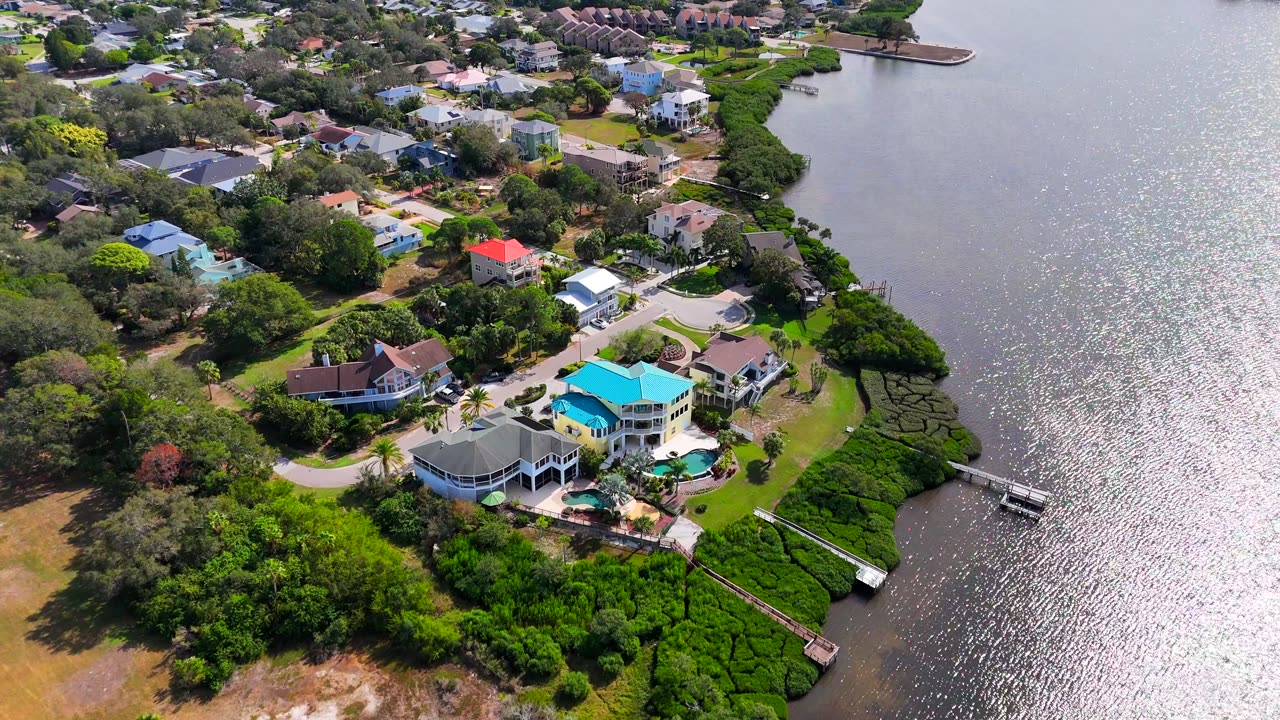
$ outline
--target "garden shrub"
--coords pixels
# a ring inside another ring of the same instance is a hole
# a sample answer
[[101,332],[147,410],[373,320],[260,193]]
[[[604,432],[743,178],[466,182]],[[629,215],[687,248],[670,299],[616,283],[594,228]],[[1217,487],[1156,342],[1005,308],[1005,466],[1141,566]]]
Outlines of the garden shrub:
[[934,340],[912,321],[875,295],[865,292],[840,291],[835,294],[835,310],[832,314],[832,323],[821,338],[820,345],[838,362],[856,366],[942,376],[949,374],[944,353]]
[[586,699],[590,691],[590,685],[586,674],[579,672],[570,672],[565,675],[560,687],[560,694],[572,704],[576,704]]

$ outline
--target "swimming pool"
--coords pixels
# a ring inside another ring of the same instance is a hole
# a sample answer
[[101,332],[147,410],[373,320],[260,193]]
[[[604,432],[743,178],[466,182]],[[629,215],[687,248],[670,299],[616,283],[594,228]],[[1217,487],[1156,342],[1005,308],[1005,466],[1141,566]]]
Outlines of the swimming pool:
[[[687,472],[695,479],[709,473],[711,469],[719,458],[719,452],[709,449],[698,449],[685,454],[682,458],[687,464]],[[664,477],[670,468],[670,463],[667,459],[655,463],[652,474]]]
[[585,505],[597,509],[604,509],[612,506],[600,491],[592,489],[586,490],[569,492],[564,495],[563,502],[568,506],[581,506]]

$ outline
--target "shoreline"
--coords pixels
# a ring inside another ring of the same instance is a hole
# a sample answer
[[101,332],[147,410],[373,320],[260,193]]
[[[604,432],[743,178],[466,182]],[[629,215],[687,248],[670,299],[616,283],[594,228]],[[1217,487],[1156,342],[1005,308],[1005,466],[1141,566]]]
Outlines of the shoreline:
[[872,37],[835,32],[830,32],[822,43],[813,43],[817,46],[828,47],[846,53],[895,60],[942,66],[954,66],[964,64],[976,57],[976,52],[969,49],[921,43],[903,43],[898,52],[882,51],[871,46],[876,40]]

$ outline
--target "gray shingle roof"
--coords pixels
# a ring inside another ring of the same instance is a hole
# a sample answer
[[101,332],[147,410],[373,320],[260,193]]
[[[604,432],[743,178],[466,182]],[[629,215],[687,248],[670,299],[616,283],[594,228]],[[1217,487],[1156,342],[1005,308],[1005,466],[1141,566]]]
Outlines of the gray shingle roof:
[[526,120],[515,123],[512,127],[512,130],[527,134],[540,134],[558,130],[558,126],[539,120]]
[[177,178],[183,181],[202,187],[208,187],[235,178],[241,177],[263,169],[263,165],[253,156],[242,156],[217,161],[179,174]]
[[504,407],[496,409],[478,420],[475,427],[437,436],[409,450],[414,456],[441,470],[460,476],[478,476],[501,471],[520,459],[535,462],[549,454],[564,456],[581,447],[581,444]]

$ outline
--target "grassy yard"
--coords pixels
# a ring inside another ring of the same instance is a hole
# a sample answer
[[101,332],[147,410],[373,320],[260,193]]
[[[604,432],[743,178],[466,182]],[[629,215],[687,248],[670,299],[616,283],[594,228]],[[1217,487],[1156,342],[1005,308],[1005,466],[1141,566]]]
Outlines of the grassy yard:
[[719,279],[720,268],[713,265],[709,265],[693,271],[685,272],[668,282],[668,285],[676,290],[687,293],[701,295],[715,295],[726,289]]
[[312,343],[327,330],[328,322],[317,325],[309,329],[298,338],[275,349],[269,356],[247,361],[240,360],[234,361],[223,368],[223,378],[232,382],[247,390],[265,381],[283,380],[287,370],[310,365]]
[[811,344],[821,337],[832,322],[832,309],[829,299],[811,313],[803,319],[798,312],[789,310],[781,311],[753,302],[751,306],[757,316],[751,328],[767,338],[774,328],[781,327],[790,338],[802,340]]
[[607,114],[596,117],[573,117],[560,123],[561,133],[578,136],[596,144],[616,146],[639,139],[639,132],[634,123],[634,117],[630,114]]
[[[689,501],[692,506],[707,504],[705,513],[690,515],[694,521],[706,528],[718,530],[751,513],[754,507],[772,508],[814,458],[844,444],[846,427],[858,425],[864,413],[854,379],[833,368],[822,393],[812,403],[786,394],[786,383],[775,386],[765,397],[763,410],[756,419],[761,433],[774,428],[784,435],[787,445],[773,468],[767,468],[767,459],[760,444],[748,443],[735,447],[741,468],[724,487]],[[744,427],[751,429],[752,421],[741,417],[741,409],[735,419]]]
[[710,337],[710,333],[705,332],[692,329],[678,323],[666,316],[655,321],[656,325],[676,332],[688,338],[701,348],[705,349],[707,342]]

